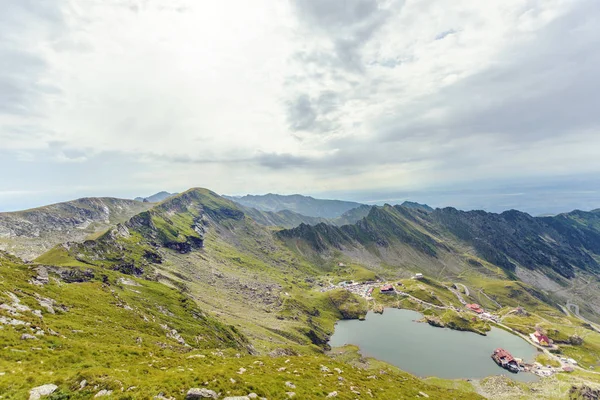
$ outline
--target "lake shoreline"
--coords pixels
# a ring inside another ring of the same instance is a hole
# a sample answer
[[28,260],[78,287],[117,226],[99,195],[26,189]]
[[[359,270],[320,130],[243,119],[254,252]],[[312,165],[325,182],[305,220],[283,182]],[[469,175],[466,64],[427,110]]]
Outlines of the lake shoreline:
[[513,333],[494,327],[485,336],[478,332],[472,336],[469,330],[447,329],[429,329],[434,326],[425,322],[425,315],[413,310],[391,308],[384,314],[368,313],[365,320],[341,320],[336,323],[335,330],[327,344],[332,348],[350,345],[357,346],[362,357],[377,359],[395,366],[402,370],[423,378],[436,377],[443,379],[482,379],[489,376],[503,375],[519,381],[531,381],[537,379],[535,375],[522,372],[514,375],[506,372],[496,365],[491,358],[491,354],[496,347],[508,347],[509,352],[513,348],[515,357],[534,360],[537,354],[537,349]]

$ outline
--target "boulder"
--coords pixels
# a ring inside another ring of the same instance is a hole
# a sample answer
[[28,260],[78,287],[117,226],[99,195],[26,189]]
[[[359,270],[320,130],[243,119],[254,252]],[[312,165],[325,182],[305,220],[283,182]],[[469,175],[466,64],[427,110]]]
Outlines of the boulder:
[[43,396],[47,396],[55,392],[58,387],[56,386],[58,385],[50,384],[46,384],[41,386],[37,387],[34,388],[29,391],[30,397],[29,395],[29,400],[38,400]]
[[575,334],[569,337],[569,343],[573,345],[582,345],[584,341],[583,338]]
[[210,398],[215,399],[219,397],[215,391],[204,388],[191,388],[187,393],[185,398],[186,400],[193,399],[201,399]]
[[22,340],[37,340],[38,338],[36,336],[29,334],[22,334],[20,338]]

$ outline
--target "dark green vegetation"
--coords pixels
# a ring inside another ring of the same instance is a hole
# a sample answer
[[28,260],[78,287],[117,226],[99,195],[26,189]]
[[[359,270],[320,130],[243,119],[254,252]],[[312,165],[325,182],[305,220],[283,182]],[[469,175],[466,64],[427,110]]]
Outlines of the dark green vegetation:
[[[581,313],[594,320],[597,282],[595,239],[598,213],[576,212],[546,219],[476,212],[465,216],[453,209],[436,210],[414,203],[398,206],[371,207],[348,203],[344,216],[339,208],[320,210],[325,216],[306,217],[291,211],[254,211],[205,189],[193,189],[155,204],[133,202],[138,209],[123,207],[106,222],[111,228],[88,238],[59,244],[28,264],[3,253],[0,260],[0,337],[4,347],[0,365],[0,392],[9,393],[4,398],[24,398],[30,388],[48,383],[57,384],[64,398],[88,398],[101,389],[113,390],[122,398],[150,398],[161,392],[181,399],[189,387],[205,387],[227,395],[243,395],[253,392],[271,399],[286,398],[286,392],[295,392],[298,398],[321,398],[336,390],[339,398],[355,398],[354,390],[378,398],[414,398],[420,390],[434,398],[476,398],[470,385],[439,381],[436,387],[375,361],[357,362],[356,357],[331,359],[324,352],[337,319],[363,317],[368,308],[388,306],[411,308],[448,327],[484,332],[490,327],[464,310],[458,295],[499,314],[508,327],[527,334],[537,326],[561,343],[579,335],[584,343],[564,343],[564,354],[576,359],[587,369],[600,361],[600,336],[584,321],[559,309],[566,299],[581,306]],[[381,295],[376,290],[372,302],[341,289],[322,291],[342,281],[369,281],[377,279],[394,282],[405,295]],[[283,226],[295,218],[315,222],[328,217],[327,221],[280,231],[275,225]],[[343,381],[320,367],[344,369]],[[518,305],[530,310],[527,316],[511,313]],[[406,278],[419,271],[427,277],[418,281]],[[463,283],[471,289],[468,294],[453,282]],[[331,218],[338,221],[355,222],[335,227]],[[79,391],[79,381],[88,380],[88,386]],[[38,339],[20,339],[24,333]],[[284,384],[293,381],[294,390]],[[379,365],[371,372],[368,365]],[[511,264],[496,261],[506,258]]]

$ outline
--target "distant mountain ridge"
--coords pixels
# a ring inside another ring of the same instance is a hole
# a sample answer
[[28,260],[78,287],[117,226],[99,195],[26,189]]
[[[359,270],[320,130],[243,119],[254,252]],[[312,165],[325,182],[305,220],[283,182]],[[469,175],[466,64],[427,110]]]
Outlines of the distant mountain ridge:
[[137,197],[133,200],[143,202],[157,203],[174,196],[178,194],[176,193],[171,193],[164,191],[162,191],[147,197]]
[[269,226],[287,228],[293,228],[302,224],[315,225],[321,223],[329,224],[339,226],[355,223],[366,216],[371,208],[369,205],[364,205],[348,210],[338,217],[334,218],[312,217],[300,214],[290,210],[283,210],[275,212],[271,211],[263,211],[240,205],[244,212],[258,223],[265,226]]
[[230,196],[222,196],[246,207],[254,208],[262,211],[279,212],[277,211],[289,210],[309,217],[332,218],[340,217],[344,213],[363,204],[348,201],[336,200],[316,199],[312,197],[297,194],[291,195],[265,194],[267,195],[248,195],[240,197]]
[[118,222],[122,222],[151,207],[150,203],[144,203],[132,200],[104,197],[102,198],[83,198],[22,211],[0,213],[0,250],[5,250],[26,259],[32,259],[60,242],[83,240],[90,235],[107,229]]

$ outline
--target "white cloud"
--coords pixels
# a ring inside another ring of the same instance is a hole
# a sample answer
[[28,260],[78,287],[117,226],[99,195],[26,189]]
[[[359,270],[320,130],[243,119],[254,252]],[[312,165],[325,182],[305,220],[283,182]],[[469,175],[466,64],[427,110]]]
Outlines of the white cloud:
[[[578,0],[457,2],[401,0],[330,0],[197,2],[192,0],[104,1],[48,0],[42,8],[30,0],[8,4],[0,18],[0,150],[23,164],[21,181],[37,182],[30,174],[48,175],[40,184],[56,191],[75,180],[80,187],[96,179],[98,186],[181,190],[199,184],[226,193],[425,189],[439,184],[487,178],[505,180],[522,176],[536,177],[600,172],[600,165],[592,149],[600,147],[596,113],[599,59],[596,53],[600,33],[594,22],[600,11],[594,0]],[[97,171],[99,159],[109,160],[119,176]],[[79,172],[63,169],[76,162]]]

